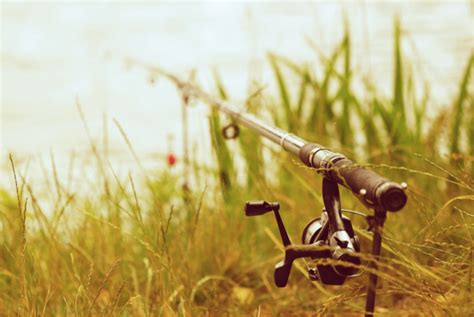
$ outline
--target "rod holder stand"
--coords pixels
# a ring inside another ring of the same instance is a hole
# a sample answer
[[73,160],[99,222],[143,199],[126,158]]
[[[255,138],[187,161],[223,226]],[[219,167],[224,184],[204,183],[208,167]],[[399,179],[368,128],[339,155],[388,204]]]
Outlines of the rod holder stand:
[[387,211],[382,209],[375,209],[375,215],[368,217],[369,226],[369,230],[373,232],[372,251],[372,258],[368,265],[371,270],[369,274],[369,280],[367,290],[366,302],[365,309],[365,316],[370,317],[374,316],[375,303],[378,279],[377,269],[378,269],[377,261],[379,261],[380,257],[382,244],[382,240],[383,226],[386,219],[386,215]]

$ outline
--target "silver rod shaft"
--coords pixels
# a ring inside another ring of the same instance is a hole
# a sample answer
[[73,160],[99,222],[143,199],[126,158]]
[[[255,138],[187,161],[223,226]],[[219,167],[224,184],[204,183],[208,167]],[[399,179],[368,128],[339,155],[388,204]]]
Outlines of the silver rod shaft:
[[221,111],[233,118],[236,123],[239,123],[253,130],[284,148],[285,150],[298,156],[300,148],[309,142],[283,130],[269,125],[249,114],[245,114],[237,112],[231,109],[231,107],[222,101],[211,96],[203,91],[198,87],[188,82],[183,81],[176,76],[163,70],[163,69],[131,60],[127,62],[141,65],[146,68],[152,71],[163,75],[175,83],[183,95],[189,97],[196,97],[216,107]]
[[296,136],[281,129],[268,125],[252,115],[247,113],[240,113],[232,110],[230,106],[208,95],[197,89],[192,89],[195,87],[188,87],[193,90],[193,93],[218,108],[219,110],[228,115],[237,123],[241,124],[255,131],[259,134],[280,145],[283,149],[296,155],[299,155],[299,150],[308,142]]

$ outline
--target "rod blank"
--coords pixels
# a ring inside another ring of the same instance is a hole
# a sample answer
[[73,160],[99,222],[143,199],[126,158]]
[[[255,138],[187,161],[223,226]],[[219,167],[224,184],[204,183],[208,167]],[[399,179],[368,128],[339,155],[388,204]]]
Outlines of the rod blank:
[[236,112],[226,103],[209,95],[195,85],[182,81],[177,77],[156,68],[154,70],[166,76],[174,82],[184,95],[196,97],[208,103],[232,118],[235,123],[243,125],[275,143],[280,145],[285,150],[299,157],[302,162],[309,167],[316,168],[324,176],[351,190],[356,196],[372,207],[380,210],[395,211],[401,210],[407,202],[407,197],[403,185],[391,181],[370,170],[364,168],[356,164],[343,155],[329,150],[318,144],[311,143],[293,134],[276,127],[271,126],[263,122],[251,114]]

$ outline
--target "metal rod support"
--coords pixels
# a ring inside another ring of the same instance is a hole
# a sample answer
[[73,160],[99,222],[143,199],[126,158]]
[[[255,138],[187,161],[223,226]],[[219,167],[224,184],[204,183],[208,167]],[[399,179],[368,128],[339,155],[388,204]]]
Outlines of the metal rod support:
[[386,217],[386,211],[382,210],[375,210],[375,221],[374,225],[372,229],[373,233],[372,253],[373,259],[369,263],[369,267],[371,271],[369,275],[369,282],[367,292],[366,302],[365,309],[365,316],[370,317],[374,316],[375,301],[376,295],[376,291],[378,280],[377,270],[378,268],[377,262],[380,258],[382,242],[382,235],[383,227]]

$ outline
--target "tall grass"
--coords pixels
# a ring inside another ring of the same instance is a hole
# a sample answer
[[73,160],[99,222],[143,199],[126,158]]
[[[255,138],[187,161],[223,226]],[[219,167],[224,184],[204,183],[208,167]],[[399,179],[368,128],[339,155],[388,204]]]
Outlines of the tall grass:
[[[287,154],[275,150],[249,131],[242,129],[238,141],[224,141],[220,129],[229,122],[213,111],[209,118],[210,133],[216,164],[209,169],[192,161],[195,183],[190,192],[182,193],[180,172],[174,170],[148,171],[143,168],[124,129],[115,123],[137,163],[139,174],[120,173],[111,166],[99,145],[91,141],[92,168],[97,172],[93,180],[81,180],[87,192],[68,187],[67,181],[58,177],[53,159],[48,176],[51,186],[46,193],[38,193],[25,171],[18,171],[14,154],[11,158],[12,189],[0,190],[1,237],[0,254],[0,315],[92,316],[216,315],[356,315],[363,312],[366,276],[355,278],[340,287],[323,287],[306,279],[304,262],[299,262],[286,289],[278,289],[272,284],[273,266],[282,255],[272,218],[244,219],[242,204],[249,199],[278,200],[282,205],[282,212],[295,243],[306,222],[321,214],[321,178],[313,171],[303,167]],[[347,29],[339,44],[328,57],[319,53],[319,63],[300,63],[273,53],[267,57],[275,76],[277,96],[264,96],[271,104],[262,108],[262,92],[247,101],[246,110],[273,118],[275,124],[308,139],[341,151],[383,175],[409,184],[409,204],[403,211],[389,215],[378,273],[382,280],[377,301],[379,315],[472,315],[472,261],[474,225],[473,134],[474,102],[472,83],[473,54],[460,74],[460,84],[450,107],[440,109],[432,121],[425,116],[431,100],[427,91],[419,100],[415,93],[415,83],[404,56],[404,39],[400,22],[394,23],[394,53],[393,92],[391,96],[381,95],[375,83],[365,82],[366,98],[352,88],[359,75],[353,71],[351,37]],[[353,218],[361,241],[365,259],[369,259],[370,236],[364,218]],[[343,207],[364,210],[363,206],[344,189],[342,193]],[[216,76],[216,89],[221,98],[229,99],[223,80]],[[315,67],[324,69],[317,77]]]

